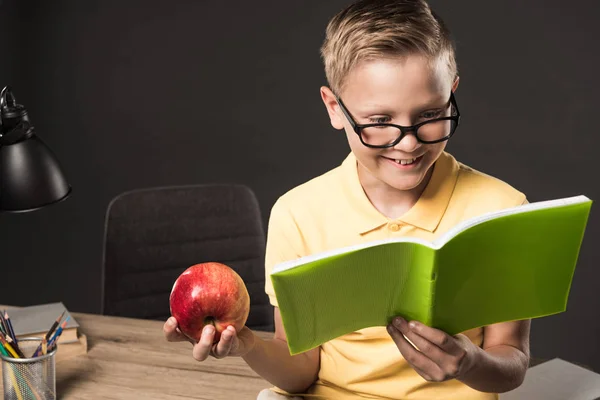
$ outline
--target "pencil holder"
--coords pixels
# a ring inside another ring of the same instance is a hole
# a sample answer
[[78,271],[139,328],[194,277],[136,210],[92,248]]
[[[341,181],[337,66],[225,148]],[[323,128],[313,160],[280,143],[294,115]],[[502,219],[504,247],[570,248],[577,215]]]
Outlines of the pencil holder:
[[[56,400],[55,355],[58,346],[54,346],[52,350],[45,355],[41,355],[33,358],[14,358],[1,355],[2,361],[3,384],[4,400]],[[19,346],[25,355],[33,354],[34,351],[41,342],[42,338],[24,338],[19,340]]]

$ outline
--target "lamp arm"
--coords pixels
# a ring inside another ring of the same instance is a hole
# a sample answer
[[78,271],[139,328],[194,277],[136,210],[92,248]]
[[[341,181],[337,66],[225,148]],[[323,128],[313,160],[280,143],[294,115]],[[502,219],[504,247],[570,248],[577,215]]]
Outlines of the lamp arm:
[[15,97],[11,90],[10,86],[5,86],[0,93],[0,146],[5,145],[12,144],[28,138],[33,135],[34,128],[29,120],[27,112],[23,106],[16,103]]
[[[2,122],[2,110],[7,102],[7,92],[11,93],[10,92],[10,88],[11,87],[7,86],[2,89],[2,90],[0,94],[0,139],[3,135]],[[13,102],[14,100],[14,96],[12,96]]]
[[2,90],[0,94],[0,108],[9,107],[14,107],[16,103],[16,100],[13,94],[10,86],[5,86]]
[[2,128],[2,113],[1,111],[9,107],[9,106],[14,107],[16,100],[14,96],[10,87],[6,85],[0,93],[0,138],[3,132],[1,128]]

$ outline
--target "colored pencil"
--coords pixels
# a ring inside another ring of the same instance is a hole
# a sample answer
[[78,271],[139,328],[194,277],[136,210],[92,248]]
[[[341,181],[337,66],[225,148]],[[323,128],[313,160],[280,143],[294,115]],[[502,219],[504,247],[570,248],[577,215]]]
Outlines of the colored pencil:
[[[3,366],[9,370],[10,377],[16,394],[18,399],[23,399],[23,395],[30,399],[32,395],[37,400],[42,400],[39,394],[32,383],[31,379],[35,379],[28,368],[22,370],[16,369],[14,364],[7,362]],[[4,313],[0,311],[0,325],[1,329],[0,338],[0,353],[9,358],[26,358],[20,349],[8,314],[4,309]],[[55,393],[44,383],[45,392],[53,397]],[[23,388],[19,386],[23,381],[27,386]]]
[[0,335],[0,341],[6,350],[10,353],[13,358],[20,358],[18,354],[15,351],[12,346],[8,343],[4,337],[4,335]]
[[[0,331],[6,335],[6,329],[4,327],[4,318],[0,318]],[[1,311],[0,313],[0,317],[2,315]]]
[[0,325],[2,329],[2,332],[6,335],[10,335],[10,333],[6,324],[6,322],[4,318],[4,310],[0,311]]
[[13,387],[17,396],[18,400],[23,400],[22,394],[16,378],[15,379],[14,372],[15,372],[12,367],[12,365],[9,366],[10,370],[10,376],[12,381]]
[[[14,377],[15,372],[19,374],[21,378],[25,378],[30,390],[37,400],[42,400],[37,393],[33,388],[30,381],[25,377],[21,375],[19,371],[15,371],[12,364],[5,364],[5,368],[9,368],[9,373],[12,381],[13,387],[18,398],[22,399],[22,395],[20,392],[20,388],[18,385],[18,380]],[[0,352],[6,357],[12,357],[6,349],[5,349],[3,345],[0,345]]]
[[16,344],[18,345],[18,340],[14,332],[10,318],[7,311],[5,309],[4,313],[4,317],[8,328],[10,332],[10,335],[15,343]]
[[66,310],[61,313],[61,314],[55,321],[50,328],[46,334],[45,338],[47,342],[49,340],[52,334],[59,324],[63,317],[66,312]]
[[[70,318],[70,316],[67,316],[67,317],[58,328],[50,340],[47,344],[47,350],[52,350],[66,325]],[[34,353],[32,357],[36,357],[39,356],[42,349],[42,343],[40,343],[40,344]]]
[[12,339],[11,342],[12,347],[16,350],[18,354],[22,354],[18,346],[12,326],[9,320],[6,318],[8,315],[5,310],[2,312],[0,312],[0,319],[2,322],[3,329],[3,333],[5,337],[5,339]]
[[[66,309],[54,322],[46,334],[44,338],[46,339],[46,344],[48,345],[51,339],[52,334],[60,322],[66,311]],[[42,343],[41,342],[34,352],[32,357],[37,357],[42,349]],[[69,319],[68,315],[65,321]],[[46,347],[49,349],[49,346]]]
[[6,338],[5,336],[6,341],[11,345],[20,358],[26,358],[20,349],[8,335]]
[[67,324],[71,316],[67,316],[67,317],[63,322],[58,328],[55,333],[52,337],[48,346],[49,349],[54,347],[59,338]]
[[3,344],[3,343],[0,342],[0,351],[3,355],[7,357],[11,357],[11,356],[6,349]]
[[16,351],[21,357],[26,358],[21,354],[23,354],[20,349],[18,344],[18,340],[13,328],[12,323],[9,316],[7,311],[5,309],[4,314],[5,320],[7,325],[10,332],[10,334],[13,343],[11,343],[13,347]]

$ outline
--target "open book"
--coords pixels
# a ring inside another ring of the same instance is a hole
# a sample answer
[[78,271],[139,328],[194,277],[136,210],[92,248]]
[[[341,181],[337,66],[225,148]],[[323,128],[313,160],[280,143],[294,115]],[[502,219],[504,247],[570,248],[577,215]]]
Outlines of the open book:
[[452,335],[471,329],[500,322],[541,317],[565,311],[572,280],[592,202],[585,195],[533,203],[489,213],[464,221],[432,242],[409,237],[388,239],[327,251],[276,265],[270,275],[292,355],[317,347],[327,341],[364,328],[387,325],[395,315],[411,320],[416,320]]

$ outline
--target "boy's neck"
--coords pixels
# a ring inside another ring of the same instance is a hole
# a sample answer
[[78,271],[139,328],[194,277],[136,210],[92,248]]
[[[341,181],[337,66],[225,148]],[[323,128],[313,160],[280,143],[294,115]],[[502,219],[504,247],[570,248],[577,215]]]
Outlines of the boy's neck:
[[390,186],[374,177],[369,173],[357,162],[359,180],[367,197],[373,206],[382,214],[391,219],[396,219],[400,217],[412,208],[416,204],[431,178],[434,167],[430,168],[422,182],[415,188],[408,190],[399,190]]

